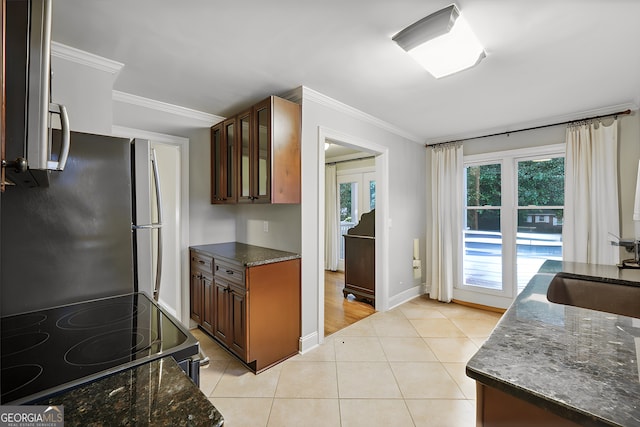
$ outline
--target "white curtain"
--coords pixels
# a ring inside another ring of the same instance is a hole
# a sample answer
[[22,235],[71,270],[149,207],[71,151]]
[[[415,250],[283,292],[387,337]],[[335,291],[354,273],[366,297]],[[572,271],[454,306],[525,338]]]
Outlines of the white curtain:
[[446,302],[450,302],[453,297],[453,285],[461,283],[463,246],[464,184],[464,169],[462,144],[460,142],[432,147],[431,158],[431,202],[428,215],[427,239],[428,245],[427,267],[431,298]]
[[566,134],[565,183],[565,204],[563,228],[563,260],[568,261],[601,264],[617,264],[619,260],[619,249],[610,244],[609,233],[619,237],[619,213],[617,171],[618,123],[616,119],[609,127],[599,123],[588,122],[568,126]]
[[336,165],[327,165],[325,168],[325,270],[336,271],[338,267],[339,255],[339,243],[338,238],[339,230],[338,193],[337,188],[336,169]]

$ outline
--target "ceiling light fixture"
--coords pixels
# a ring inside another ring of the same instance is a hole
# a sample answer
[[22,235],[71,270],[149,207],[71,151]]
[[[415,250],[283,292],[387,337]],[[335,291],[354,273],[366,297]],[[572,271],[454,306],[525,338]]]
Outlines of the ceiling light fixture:
[[482,46],[455,4],[453,4],[416,22],[392,37],[395,42],[406,51],[421,65],[437,79],[477,65],[486,55]]

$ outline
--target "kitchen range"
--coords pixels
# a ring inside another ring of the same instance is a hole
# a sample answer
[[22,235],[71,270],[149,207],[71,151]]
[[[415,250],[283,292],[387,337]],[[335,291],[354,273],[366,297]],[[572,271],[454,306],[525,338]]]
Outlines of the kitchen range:
[[[51,0],[6,0],[6,54],[13,59],[7,62],[6,152],[8,158],[7,177],[13,184],[2,195],[1,240],[1,404],[12,405],[40,403],[69,405],[69,394],[79,391],[98,406],[109,410],[108,404],[97,398],[101,393],[109,395],[124,386],[110,390],[116,380],[132,386],[130,410],[118,408],[125,418],[133,412],[147,414],[145,419],[182,424],[201,416],[210,425],[222,425],[222,417],[198,389],[200,358],[199,343],[184,326],[159,304],[162,264],[162,202],[155,156],[149,141],[71,132],[65,108],[49,102],[49,57]],[[169,398],[179,383],[185,400],[178,404]],[[60,116],[61,130],[52,129],[52,114]],[[69,421],[81,411],[69,406],[65,411]],[[155,390],[154,399],[147,399],[151,389]],[[159,402],[170,402],[160,408]]]
[[191,358],[198,353],[198,343],[192,335],[155,304],[143,292],[74,304],[2,318],[2,404],[18,404],[31,403],[99,378],[170,355],[182,363],[185,371],[189,372]]

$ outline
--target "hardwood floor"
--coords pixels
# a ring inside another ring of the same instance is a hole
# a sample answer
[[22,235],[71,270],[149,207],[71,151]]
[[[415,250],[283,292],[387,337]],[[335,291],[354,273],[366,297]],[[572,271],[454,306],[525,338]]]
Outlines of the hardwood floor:
[[345,298],[342,291],[344,286],[344,273],[338,272],[325,271],[325,315],[324,334],[327,336],[376,312],[374,307],[366,303]]

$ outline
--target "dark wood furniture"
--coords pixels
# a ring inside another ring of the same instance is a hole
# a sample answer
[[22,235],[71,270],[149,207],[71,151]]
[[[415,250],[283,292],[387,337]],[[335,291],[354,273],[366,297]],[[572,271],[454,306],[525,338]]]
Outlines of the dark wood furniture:
[[207,254],[191,249],[191,318],[206,332],[255,372],[259,373],[269,367],[298,353],[300,333],[301,267],[300,258],[248,266],[231,259],[214,258],[215,254]]
[[300,155],[301,125],[301,108],[299,104],[275,96],[271,96],[246,110],[211,128],[211,203],[261,203],[284,204],[301,203],[301,159]]
[[354,227],[348,230],[345,236],[345,283],[343,294],[345,298],[350,294],[375,306],[375,209],[362,215],[360,222]]

